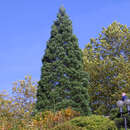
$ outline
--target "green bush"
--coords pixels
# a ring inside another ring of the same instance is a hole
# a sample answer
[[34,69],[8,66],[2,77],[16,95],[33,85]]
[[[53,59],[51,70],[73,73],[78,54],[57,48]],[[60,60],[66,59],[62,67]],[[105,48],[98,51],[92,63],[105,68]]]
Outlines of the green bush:
[[72,125],[84,128],[87,128],[84,130],[117,130],[117,128],[113,120],[112,122],[109,118],[102,116],[93,115],[91,116],[85,117],[87,116],[82,117],[78,117],[73,119],[69,121]]
[[54,128],[50,129],[53,130],[85,130],[87,129],[76,126],[72,125],[69,123],[65,123],[60,125],[59,125]]

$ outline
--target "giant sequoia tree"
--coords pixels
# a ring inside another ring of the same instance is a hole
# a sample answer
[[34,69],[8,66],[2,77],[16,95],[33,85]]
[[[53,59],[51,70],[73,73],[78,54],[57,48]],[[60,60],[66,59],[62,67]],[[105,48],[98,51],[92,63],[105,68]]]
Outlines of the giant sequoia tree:
[[41,76],[38,87],[37,93],[37,97],[36,108],[38,111],[45,110],[51,110],[56,111],[70,106],[73,109],[79,111],[84,115],[88,115],[90,112],[89,103],[88,88],[87,90],[88,82],[88,77],[87,73],[83,71],[83,67],[82,52],[78,45],[78,41],[75,35],[73,35],[72,24],[71,20],[69,18],[66,13],[64,8],[62,7],[61,7],[57,16],[57,18],[52,27],[51,34],[51,35],[47,43],[47,47],[45,51],[45,53],[42,60],[43,65],[41,69]]

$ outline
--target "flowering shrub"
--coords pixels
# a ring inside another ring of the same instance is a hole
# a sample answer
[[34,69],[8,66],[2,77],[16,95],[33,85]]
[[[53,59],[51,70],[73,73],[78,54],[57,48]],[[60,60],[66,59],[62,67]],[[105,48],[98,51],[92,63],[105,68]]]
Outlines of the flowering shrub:
[[32,120],[32,124],[35,128],[35,125],[38,129],[39,127],[42,128],[51,128],[58,124],[60,124],[75,117],[80,115],[80,113],[73,110],[69,107],[68,109],[67,107],[67,109],[56,112],[55,113],[50,111],[42,112],[41,112],[36,115],[35,116]]

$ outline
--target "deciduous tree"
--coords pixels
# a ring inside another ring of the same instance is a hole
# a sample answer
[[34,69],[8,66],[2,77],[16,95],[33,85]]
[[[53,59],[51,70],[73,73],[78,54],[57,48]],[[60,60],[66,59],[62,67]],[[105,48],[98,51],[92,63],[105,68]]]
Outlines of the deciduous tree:
[[114,107],[115,107],[116,101],[119,100],[122,92],[130,93],[130,64],[129,60],[130,42],[130,34],[126,25],[123,25],[119,23],[115,22],[114,21],[111,25],[106,28],[103,28],[102,32],[100,33],[98,38],[94,38],[90,40],[90,43],[88,43],[83,51],[84,55],[83,60],[84,58],[84,61],[85,71],[89,72],[90,76],[90,83],[89,92],[91,99],[90,101],[93,112],[100,114],[109,114],[110,110]]

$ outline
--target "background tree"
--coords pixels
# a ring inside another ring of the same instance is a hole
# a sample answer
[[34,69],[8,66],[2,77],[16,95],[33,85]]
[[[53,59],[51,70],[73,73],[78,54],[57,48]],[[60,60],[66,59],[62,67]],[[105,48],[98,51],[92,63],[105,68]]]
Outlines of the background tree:
[[87,114],[86,115],[90,113],[89,103],[88,88],[87,89],[88,83],[88,77],[87,73],[83,71],[83,67],[82,52],[78,45],[78,41],[75,35],[73,35],[72,27],[72,23],[68,16],[67,15],[64,8],[62,7],[61,7],[57,16],[57,18],[52,27],[51,35],[50,38],[47,43],[47,47],[45,51],[45,53],[42,60],[43,65],[41,69],[41,76],[38,87],[37,96],[36,108],[38,111],[47,110],[51,110],[56,111],[69,106],[71,106],[73,110],[79,111],[83,114]]
[[85,49],[83,51],[84,55],[83,60],[84,58],[85,71],[89,72],[90,76],[90,83],[89,92],[91,99],[90,101],[93,112],[100,114],[109,114],[110,110],[114,107],[115,107],[116,101],[119,100],[122,92],[130,93],[130,69],[129,71],[130,65],[129,59],[130,45],[130,34],[126,25],[123,25],[119,23],[115,22],[114,21],[111,25],[106,28],[103,28],[102,32],[100,33],[98,38],[94,39],[94,38],[89,41],[91,42],[87,44]]
[[10,110],[11,104],[12,103],[10,99],[9,101],[9,97],[6,91],[2,91],[0,94],[0,119],[4,118],[7,117],[5,118],[10,118],[12,114],[11,114]]
[[37,81],[36,83],[36,81],[32,81],[32,77],[28,75],[26,75],[24,80],[19,80],[13,83],[14,87],[13,85],[12,92],[12,110],[10,110],[14,112],[14,116],[22,118],[22,117],[26,118],[24,117],[28,118],[26,117],[31,116],[31,112],[32,113],[34,109],[33,109],[35,105],[36,99]]
[[32,80],[31,76],[25,76],[25,79],[23,80],[19,80],[15,82],[14,81],[14,85],[12,89],[12,93],[11,94],[5,93],[7,92],[2,92],[0,95],[0,129],[10,129],[12,128],[17,129],[21,129],[20,127],[26,126],[30,125],[31,116],[32,114],[36,99],[36,95],[37,83],[36,81],[32,81]]

